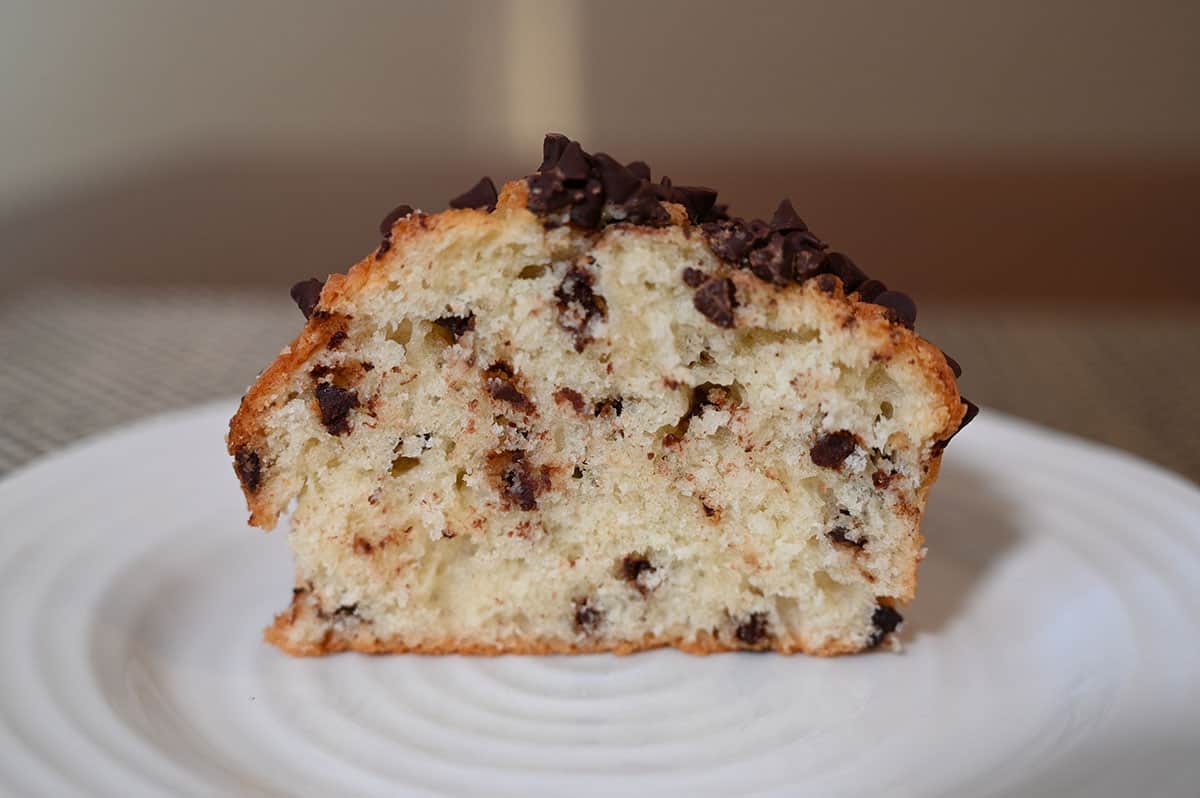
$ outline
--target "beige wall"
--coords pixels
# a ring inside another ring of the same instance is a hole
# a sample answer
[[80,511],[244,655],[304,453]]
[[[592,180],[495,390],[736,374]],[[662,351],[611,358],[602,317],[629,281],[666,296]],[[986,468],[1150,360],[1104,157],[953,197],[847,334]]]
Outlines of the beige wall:
[[[1200,2],[1093,0],[1012,0],[1008,2],[731,2],[727,0],[564,2],[182,2],[165,0],[9,1],[0,10],[0,273],[20,274],[275,280],[290,273],[340,269],[371,244],[374,217],[401,200],[435,208],[482,173],[517,175],[537,164],[540,133],[557,128],[622,157],[641,157],[692,182],[716,183],[746,211],[760,212],[781,193],[795,193],[802,208],[874,258],[888,253],[886,242],[864,233],[856,208],[896,222],[919,201],[943,216],[960,209],[970,235],[942,254],[998,267],[969,243],[990,230],[978,220],[1035,192],[1045,201],[1030,207],[1044,227],[1021,247],[1073,236],[1056,258],[1105,260],[1083,244],[1140,208],[1158,244],[1151,266],[1189,255],[1200,166]],[[184,214],[208,239],[189,260],[170,242],[192,232],[170,216]],[[68,262],[62,249],[85,242],[98,245],[90,263]],[[936,218],[912,238],[932,245]],[[63,240],[63,215],[72,217],[75,238]],[[896,266],[924,280],[917,262]]]

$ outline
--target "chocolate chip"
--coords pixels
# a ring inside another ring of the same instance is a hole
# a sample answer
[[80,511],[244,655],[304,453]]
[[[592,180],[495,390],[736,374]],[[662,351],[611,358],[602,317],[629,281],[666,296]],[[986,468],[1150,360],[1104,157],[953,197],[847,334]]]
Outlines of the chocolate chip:
[[531,405],[530,401],[518,387],[518,378],[510,365],[502,360],[490,365],[484,372],[484,386],[488,393],[495,399],[506,402],[519,409],[529,409]]
[[534,213],[545,214],[552,213],[566,206],[570,201],[570,197],[564,186],[561,170],[554,168],[547,171],[541,172],[526,178],[529,188],[527,203],[528,209]]
[[821,267],[823,271],[834,275],[840,278],[847,292],[851,292],[855,290],[867,279],[865,273],[847,256],[838,252],[831,252],[824,255]]
[[359,364],[365,373],[373,370],[375,368],[374,364],[368,361],[364,361]]
[[580,353],[592,339],[589,333],[589,329],[594,319],[607,317],[607,304],[604,298],[592,289],[593,277],[586,269],[576,266],[568,271],[554,293],[558,303],[558,324],[573,335],[575,350]]
[[498,199],[497,190],[490,177],[483,177],[472,188],[449,201],[449,206],[456,209],[481,208],[486,208],[489,212],[494,210]]
[[738,220],[727,220],[722,222],[712,222],[704,224],[702,228],[710,249],[715,256],[731,264],[738,265],[750,250],[751,246],[750,236],[745,226]]
[[662,201],[671,201],[674,187],[670,178],[664,175],[657,185],[653,186],[657,198]]
[[632,554],[624,557],[621,565],[623,577],[633,584],[638,582],[643,573],[652,573],[656,570],[646,557],[636,554]]
[[873,472],[872,477],[872,483],[876,489],[883,490],[894,480],[897,473],[885,471],[880,469]]
[[942,353],[947,363],[950,367],[956,379],[962,377],[962,371],[961,367],[957,361],[945,352]]
[[660,203],[657,194],[656,188],[648,182],[641,182],[636,192],[623,205],[627,220],[633,223],[638,224],[655,226],[665,224],[670,221],[670,215]]
[[568,137],[562,134],[554,133],[547,133],[544,139],[543,146],[543,160],[538,169],[539,172],[543,172],[554,167],[558,162],[567,146],[570,141]]
[[934,454],[940,453],[958,433],[970,423],[979,414],[979,407],[968,399],[960,396],[961,401],[966,409],[963,417],[957,429],[947,438],[934,443],[932,449]]
[[580,185],[586,181],[589,175],[590,166],[587,155],[583,151],[579,143],[575,141],[569,141],[559,158],[555,168],[561,171],[565,184],[569,186],[574,185]]
[[386,239],[390,239],[394,224],[401,219],[406,217],[413,213],[413,208],[405,203],[396,207],[384,217],[380,224],[380,231]]
[[766,242],[774,232],[768,223],[761,220],[752,220],[744,224],[748,233],[753,246],[757,246]]
[[699,287],[705,281],[706,277],[705,273],[697,269],[690,267],[685,267],[682,273],[682,279],[688,286],[694,288]]
[[847,430],[840,430],[820,436],[810,449],[810,457],[813,463],[821,467],[837,469],[841,467],[842,463],[855,451],[857,444],[855,436]]
[[731,279],[726,278],[709,280],[695,292],[693,303],[696,309],[713,323],[724,328],[732,328],[735,324],[734,309],[737,305],[735,287]]
[[873,631],[867,645],[868,649],[874,648],[880,645],[886,636],[896,630],[903,621],[903,617],[893,608],[889,606],[881,605],[874,611],[872,618]]
[[319,406],[322,423],[331,435],[341,435],[347,433],[350,429],[348,418],[350,411],[359,406],[359,399],[356,391],[346,390],[326,381],[316,385],[315,394]]
[[768,629],[768,619],[766,613],[757,612],[752,614],[737,626],[735,633],[736,639],[749,646],[756,646],[766,640],[769,634]]
[[711,188],[696,186],[677,186],[672,190],[670,201],[683,205],[692,223],[700,223],[708,214],[715,204],[717,192]]
[[466,317],[461,316],[449,315],[435,319],[432,323],[448,331],[456,343],[466,332],[475,330],[475,318],[473,313],[468,313]]
[[748,260],[751,272],[761,279],[779,285],[785,285],[793,280],[793,261],[790,249],[785,253],[785,236],[777,233],[770,238],[766,244],[757,248],[750,252]]
[[884,291],[873,298],[872,302],[887,309],[887,316],[889,320],[909,328],[913,328],[917,317],[917,307],[911,298],[906,294],[895,291]]
[[621,397],[612,397],[598,401],[594,407],[594,416],[598,417],[606,414],[610,414],[617,417],[621,415],[623,408],[623,402]]
[[858,287],[858,292],[861,300],[869,303],[874,301],[879,295],[887,291],[887,287],[883,282],[876,280],[868,279]]
[[636,177],[640,180],[651,181],[651,169],[644,161],[634,161],[626,165],[626,168]]
[[557,402],[570,404],[577,414],[583,415],[585,407],[585,401],[582,395],[577,391],[569,387],[561,387],[556,390],[553,395]]
[[590,634],[595,632],[603,620],[603,612],[597,608],[590,606],[588,599],[575,601],[574,623],[577,631],[584,634]]
[[599,178],[603,186],[604,196],[608,202],[619,204],[625,202],[636,190],[640,181],[638,176],[607,154],[599,153],[592,157],[599,173]]
[[356,615],[357,613],[358,603],[352,603],[354,604],[342,605],[337,608],[334,613],[334,618],[348,618]]
[[592,229],[600,227],[605,200],[605,196],[602,184],[599,179],[592,178],[587,181],[583,188],[574,190],[571,195],[571,206],[569,217],[572,222],[581,227]]
[[234,461],[235,470],[241,483],[247,492],[252,494],[256,492],[261,485],[262,469],[260,456],[254,451],[243,447],[238,449],[235,454]]
[[327,344],[327,349],[334,350],[340,347],[348,337],[346,332],[342,330],[338,330],[332,334]]
[[853,539],[848,536],[849,530],[843,526],[835,526],[826,534],[830,539],[836,543],[846,545],[857,548],[862,548],[866,543],[865,539]]
[[825,268],[823,252],[815,246],[805,233],[789,233],[786,239],[785,257],[791,261],[790,270],[795,281],[801,283],[824,272]]
[[549,475],[545,468],[532,468],[526,459],[526,453],[520,449],[490,453],[487,458],[488,470],[501,494],[507,499],[513,502],[523,511],[531,511],[537,509],[537,496],[550,487]]
[[808,227],[798,215],[789,199],[785,199],[780,202],[773,215],[770,224],[771,229],[778,232],[807,231]]
[[311,318],[315,309],[318,304],[324,283],[315,277],[311,279],[299,282],[292,286],[290,294],[307,320]]

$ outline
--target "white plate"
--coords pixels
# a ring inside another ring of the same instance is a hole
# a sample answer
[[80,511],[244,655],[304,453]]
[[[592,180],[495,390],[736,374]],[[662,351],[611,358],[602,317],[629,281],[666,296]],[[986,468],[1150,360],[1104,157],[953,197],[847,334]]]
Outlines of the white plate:
[[0,483],[0,787],[7,795],[386,795],[434,793],[528,795],[1028,795],[1197,796],[1200,779],[1200,491],[1182,479],[1124,455],[987,412],[951,446],[925,525],[930,553],[921,570],[920,598],[906,611],[905,652],[830,659],[740,654],[703,658],[665,651],[626,657],[525,658],[337,657],[294,660],[261,642],[260,630],[287,601],[292,578],[283,534],[252,531],[221,440],[232,405],[220,403],[146,422],[54,455]]

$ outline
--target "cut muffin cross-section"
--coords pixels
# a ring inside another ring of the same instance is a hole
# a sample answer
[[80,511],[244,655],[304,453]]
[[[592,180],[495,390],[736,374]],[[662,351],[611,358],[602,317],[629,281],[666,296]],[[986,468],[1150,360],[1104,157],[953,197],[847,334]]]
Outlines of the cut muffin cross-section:
[[267,639],[290,653],[366,652],[501,653],[629,652],[666,645],[689,651],[769,650],[830,655],[870,649],[893,637],[916,586],[922,513],[946,443],[975,412],[958,392],[954,362],[914,332],[915,305],[825,247],[785,200],[770,221],[730,218],[709,189],[652,182],[647,166],[589,154],[563,136],[550,135],[540,170],[497,191],[486,178],[437,215],[400,207],[383,221],[384,243],[344,275],[297,284],[292,294],[308,319],[304,329],[249,390],[231,424],[228,443],[255,525],[270,529],[292,502],[289,541],[298,570],[291,604],[267,630]]

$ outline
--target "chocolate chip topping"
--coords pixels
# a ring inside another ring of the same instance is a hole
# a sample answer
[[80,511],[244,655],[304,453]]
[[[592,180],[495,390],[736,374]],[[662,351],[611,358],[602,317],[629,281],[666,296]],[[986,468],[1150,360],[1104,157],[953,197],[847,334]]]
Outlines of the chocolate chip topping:
[[627,164],[627,168],[632,173],[640,180],[651,181],[651,168],[644,161],[634,161]]
[[807,231],[808,227],[798,215],[789,199],[785,198],[778,205],[773,215],[770,223],[771,229],[778,232]]
[[331,435],[342,435],[350,431],[348,419],[351,410],[359,406],[359,400],[357,392],[341,388],[329,382],[322,382],[316,386],[315,393],[319,408],[322,423]]
[[768,619],[765,613],[757,612],[752,614],[738,625],[735,631],[736,639],[749,646],[756,646],[766,640],[769,635],[768,628]]
[[955,377],[959,379],[962,375],[962,371],[961,367],[956,360],[943,351],[943,355],[947,363],[950,367]]
[[734,283],[728,278],[710,280],[697,290],[693,298],[693,303],[696,309],[713,323],[720,327],[731,328],[735,326],[734,309],[737,305]]
[[311,318],[319,301],[324,282],[316,278],[311,279],[299,282],[292,286],[290,294],[307,320]]
[[234,461],[235,470],[242,485],[248,493],[255,493],[261,485],[262,468],[260,456],[253,450],[243,447],[236,451]]
[[565,275],[553,294],[558,301],[558,324],[573,335],[575,351],[581,352],[592,339],[588,330],[593,320],[607,318],[607,304],[604,297],[594,291],[592,274],[582,267],[574,266]]
[[569,387],[560,387],[554,393],[554,397],[557,402],[570,404],[576,413],[580,415],[584,415],[585,405],[585,401],[582,395],[577,391]]
[[895,631],[903,621],[903,617],[892,607],[880,604],[874,612],[872,618],[873,631],[867,645],[868,649],[877,647],[887,635]]
[[591,634],[595,632],[603,620],[603,613],[600,609],[590,606],[589,599],[575,601],[574,623],[577,631],[584,634]]
[[448,315],[435,319],[433,323],[449,332],[452,337],[453,341],[457,342],[466,332],[475,330],[475,318],[473,313],[468,313],[466,317],[460,316]]
[[498,198],[498,194],[495,186],[490,177],[483,177],[469,190],[451,200],[448,205],[454,209],[481,208],[491,211],[495,209]]
[[405,204],[401,204],[388,213],[383,219],[380,224],[380,231],[385,239],[390,239],[392,233],[392,229],[396,222],[412,214],[414,210],[411,206]]
[[846,430],[840,430],[820,436],[810,449],[810,457],[813,463],[822,467],[837,469],[841,467],[842,463],[852,454],[857,446],[856,438],[852,433]]
[[891,290],[880,293],[872,302],[886,308],[888,319],[911,329],[915,326],[917,315],[917,309],[915,304],[909,296],[903,293]]
[[503,361],[498,361],[490,366],[484,372],[484,386],[488,393],[495,399],[506,402],[519,409],[526,410],[531,409],[531,402],[518,386],[519,378],[509,364]]
[[853,262],[849,257],[839,252],[830,252],[825,255],[821,264],[821,271],[839,277],[846,291],[850,292],[854,291],[867,279],[865,274]]
[[886,285],[879,280],[869,279],[860,284],[858,291],[861,300],[867,302],[873,302],[880,295],[887,291]]
[[565,135],[554,133],[549,133],[544,137],[543,148],[543,161],[538,170],[539,172],[546,171],[554,167],[558,162],[570,141]]
[[965,408],[965,413],[958,427],[950,436],[943,440],[935,442],[932,447],[935,454],[944,450],[951,440],[977,416],[979,412],[979,407],[969,399],[960,396],[961,401]]
[[827,534],[830,539],[836,543],[850,546],[856,548],[862,548],[866,543],[865,539],[855,539],[848,537],[849,529],[840,525],[832,528]]
[[641,179],[632,171],[607,154],[599,153],[594,156],[595,162],[606,200],[618,204],[625,202],[637,189]]

